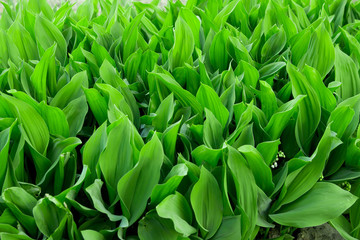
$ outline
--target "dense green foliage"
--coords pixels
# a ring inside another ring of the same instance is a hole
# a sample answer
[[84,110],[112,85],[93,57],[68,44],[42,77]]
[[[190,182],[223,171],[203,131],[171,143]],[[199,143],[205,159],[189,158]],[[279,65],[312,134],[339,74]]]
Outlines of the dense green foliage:
[[45,0],[22,0],[16,4],[1,2],[3,8],[0,23],[0,239],[71,239],[79,240],[128,239],[156,240],[197,239],[229,240],[268,239],[271,228],[276,228],[280,233],[279,239],[291,239],[295,229],[329,223],[346,239],[360,239],[360,130],[359,126],[360,104],[360,1],[336,0],[188,0],[186,4],[169,2],[165,8],[158,7],[158,0],[148,4],[115,0],[87,0],[74,10],[68,1],[53,10]]

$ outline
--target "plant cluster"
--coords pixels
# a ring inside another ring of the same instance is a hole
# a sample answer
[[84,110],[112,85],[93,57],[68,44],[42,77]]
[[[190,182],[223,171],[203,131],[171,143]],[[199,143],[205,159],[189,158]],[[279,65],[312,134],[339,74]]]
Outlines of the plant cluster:
[[0,239],[102,240],[106,239],[177,240],[210,239],[214,240],[269,239],[269,230],[275,227],[281,230],[279,239],[291,239],[295,229],[329,223],[347,240],[360,238],[360,132],[359,124],[360,108],[360,1],[340,0],[196,0],[169,2],[164,8],[159,6],[159,0],[146,3],[117,0],[85,0],[75,11],[68,1],[52,9],[46,0],[22,0],[17,3],[3,2],[0,24]]

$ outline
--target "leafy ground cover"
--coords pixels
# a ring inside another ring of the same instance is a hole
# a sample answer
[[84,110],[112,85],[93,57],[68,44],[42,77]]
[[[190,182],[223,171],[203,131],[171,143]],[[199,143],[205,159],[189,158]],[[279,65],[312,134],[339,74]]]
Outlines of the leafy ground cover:
[[359,75],[360,53],[360,2],[345,0],[326,1],[322,0],[226,0],[190,0],[185,4],[178,1],[159,8],[157,0],[148,3],[102,0],[87,0],[74,11],[69,1],[54,9],[44,0],[23,0],[16,4],[3,2],[4,9],[0,21],[0,238],[5,240],[18,239],[145,239],[215,239],[219,240],[252,239],[268,239],[270,230],[276,228],[280,239],[291,239],[297,229],[329,223],[346,239],[360,239],[360,127],[360,82]]

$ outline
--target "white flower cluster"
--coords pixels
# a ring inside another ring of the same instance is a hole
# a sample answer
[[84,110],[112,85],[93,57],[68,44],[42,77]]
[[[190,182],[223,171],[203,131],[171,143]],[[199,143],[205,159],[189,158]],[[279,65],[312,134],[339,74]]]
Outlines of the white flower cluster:
[[277,163],[279,160],[279,158],[284,158],[286,157],[283,151],[279,150],[277,154],[275,160],[271,166],[272,169],[273,167],[273,169],[278,167],[278,163]]

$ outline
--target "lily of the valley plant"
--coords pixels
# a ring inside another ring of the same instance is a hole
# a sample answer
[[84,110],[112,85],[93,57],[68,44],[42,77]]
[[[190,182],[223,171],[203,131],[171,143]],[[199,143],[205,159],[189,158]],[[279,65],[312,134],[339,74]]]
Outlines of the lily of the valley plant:
[[268,239],[275,228],[280,239],[292,239],[297,229],[329,223],[347,240],[360,238],[360,88],[360,1],[338,0],[196,0],[170,2],[164,7],[159,7],[159,0],[146,3],[117,0],[86,0],[76,9],[69,1],[53,8],[44,0],[3,1],[0,27],[0,240],[24,239],[81,240],[130,239],[153,240],[234,240]]

